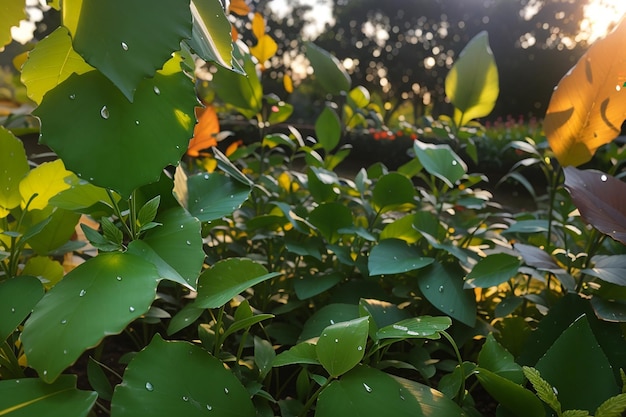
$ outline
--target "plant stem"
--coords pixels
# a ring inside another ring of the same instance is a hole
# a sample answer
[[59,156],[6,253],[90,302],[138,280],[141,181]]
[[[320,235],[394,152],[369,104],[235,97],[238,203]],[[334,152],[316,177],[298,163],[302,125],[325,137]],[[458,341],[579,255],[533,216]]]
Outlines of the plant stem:
[[453,348],[455,352],[460,369],[462,382],[463,381],[459,390],[459,398],[457,402],[460,405],[462,405],[464,401],[465,391],[465,372],[463,366],[463,360],[459,350],[453,338],[445,331],[439,332],[449,341]]
[[322,391],[335,379],[331,377],[329,377],[323,385],[319,387],[316,391],[307,401],[298,417],[302,417],[306,416],[306,415],[313,404]]

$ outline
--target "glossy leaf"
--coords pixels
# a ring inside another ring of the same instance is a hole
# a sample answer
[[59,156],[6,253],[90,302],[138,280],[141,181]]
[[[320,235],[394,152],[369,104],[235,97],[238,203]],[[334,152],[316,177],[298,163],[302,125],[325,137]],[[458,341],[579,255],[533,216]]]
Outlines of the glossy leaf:
[[39,104],[46,93],[64,81],[73,73],[80,74],[95,70],[92,66],[86,63],[78,53],[74,51],[68,31],[65,27],[60,27],[39,42],[29,54],[21,73],[21,81],[26,85],[29,98]]
[[322,87],[327,92],[334,95],[338,95],[342,92],[349,92],[351,85],[351,79],[336,57],[332,55],[327,51],[310,42],[306,42],[306,55],[310,62],[314,70],[315,76],[317,81]]
[[571,196],[574,203],[579,210],[583,219],[603,233],[626,245],[626,184],[614,177],[595,170],[579,170],[573,167],[564,167],[565,177],[565,186]]
[[173,316],[168,325],[167,331],[168,335],[172,335],[185,328],[193,324],[203,313],[205,309],[196,307],[192,304],[188,304],[180,310]]
[[25,275],[8,279],[0,283],[0,340],[3,341],[14,331],[31,312],[34,307],[44,294],[44,290],[42,284],[36,277]]
[[328,373],[333,377],[337,377],[347,372],[358,364],[364,356],[369,329],[368,316],[356,319],[331,325],[325,328],[318,340],[316,347],[317,356],[319,361]]
[[622,63],[626,58],[626,52],[621,46],[626,34],[626,21],[622,20],[612,33],[594,43],[559,83],[551,98],[544,121],[545,134],[555,155],[562,166],[577,166],[589,161],[600,146],[609,142],[619,135],[622,123],[626,117],[626,95],[622,90],[626,79],[626,75],[622,70]]
[[341,124],[337,113],[331,108],[327,106],[317,118],[315,124],[315,133],[318,141],[327,152],[332,151],[339,143],[341,136]]
[[368,260],[368,267],[370,276],[388,274],[398,274],[407,272],[422,268],[431,264],[435,259],[421,256],[417,248],[409,246],[405,241],[397,239],[386,239],[380,241],[376,246],[372,248]]
[[58,159],[54,161],[43,163],[29,172],[25,178],[19,183],[19,189],[22,196],[22,207],[25,208],[26,203],[30,201],[28,209],[33,210],[37,209],[42,210],[48,205],[49,199],[64,190],[70,188],[70,185],[64,180],[73,174],[66,170],[62,160]]
[[0,126],[0,218],[4,218],[8,214],[8,210],[12,209],[19,206],[22,198],[19,189],[20,181],[26,176],[29,171],[28,163],[22,142],[4,127]]
[[95,346],[107,335],[119,333],[132,321],[148,311],[155,296],[159,276],[155,267],[140,257],[126,253],[102,253],[80,265],[65,276],[63,280],[50,290],[38,304],[24,326],[22,340],[30,366],[36,369],[43,380],[49,383],[55,380],[62,371],[71,364],[88,348]]
[[453,324],[449,317],[441,317],[421,316],[419,317],[406,319],[380,329],[376,334],[376,339],[406,339],[417,338],[440,339],[440,333],[448,328]]
[[[128,2],[124,0],[111,0],[106,2],[90,1],[79,10],[80,15],[75,31],[70,27],[74,49],[91,65],[96,68],[110,80],[123,94],[127,100],[132,102],[143,80],[153,76],[171,56],[173,52],[178,51],[182,40],[190,38],[192,31],[192,18],[188,0],[158,0],[150,2],[150,8],[139,2]],[[70,7],[70,4],[64,4],[64,8]],[[113,24],[116,30],[110,29]],[[76,11],[65,12],[76,13]]]
[[71,239],[75,232],[75,228],[80,218],[81,214],[61,209],[56,209],[50,214],[50,210],[46,210],[41,213],[51,220],[44,226],[42,230],[28,240],[28,244],[38,255],[47,255],[67,243]]
[[115,388],[111,406],[111,415],[115,417],[126,417],[142,415],[161,417],[178,415],[191,417],[215,414],[236,417],[255,417],[255,410],[248,392],[231,372],[224,367],[223,363],[201,348],[190,343],[179,341],[171,342],[165,341],[157,334],[149,345],[135,356],[124,373],[123,382]]
[[497,66],[492,52],[489,45],[488,35],[486,31],[482,31],[473,38],[460,53],[445,80],[445,88],[446,94],[455,106],[454,119],[456,126],[464,126],[471,120],[489,115],[494,108],[499,92],[499,80]]
[[360,298],[359,303],[360,317],[369,316],[369,333],[371,338],[375,339],[376,333],[379,329],[403,320],[410,318],[410,314],[404,309],[400,309],[396,305],[389,302],[373,299]]
[[478,365],[482,368],[486,369],[498,375],[506,378],[518,384],[523,384],[524,380],[524,373],[521,366],[516,363],[512,355],[497,342],[491,332],[487,337],[483,346],[480,351],[478,359]]
[[24,0],[4,0],[0,6],[0,15],[3,17],[0,20],[0,49],[2,49],[12,41],[11,28],[14,26],[19,26],[21,20],[28,20],[26,13]]
[[473,296],[473,291],[464,290],[462,278],[463,272],[456,264],[449,264],[443,265],[437,262],[424,269],[417,281],[420,290],[428,301],[436,308],[445,314],[469,326],[474,326],[476,319],[476,302]]
[[506,378],[486,369],[478,368],[476,371],[476,377],[487,392],[502,406],[512,415],[519,417],[526,417],[530,416],[539,417],[546,416],[544,407],[541,401],[529,390],[513,382]]
[[278,50],[278,46],[275,40],[268,34],[265,34],[259,38],[256,45],[252,46],[250,49],[251,54],[257,59],[263,68],[265,68],[265,63],[271,58],[275,55]]
[[338,380],[332,382],[319,396],[315,413],[315,417],[334,417],[347,416],[370,417],[390,416],[403,417],[467,417],[466,413],[452,401],[445,397],[439,392],[421,384],[401,378],[395,377],[376,369],[365,366],[359,366],[348,373]]
[[[68,168],[93,184],[117,191],[126,197],[136,188],[158,180],[164,167],[177,164],[187,148],[193,129],[195,118],[193,109],[197,102],[193,84],[182,71],[171,75],[156,74],[153,79],[143,81],[135,95],[134,103],[130,103],[110,82],[96,71],[80,75],[74,74],[46,95],[40,106],[33,113],[41,119],[42,124],[40,141],[49,146],[62,158]],[[84,147],[85,135],[89,131],[89,154],[85,153]],[[161,142],[159,146],[154,146],[155,134],[159,137]]]
[[397,209],[401,206],[407,204],[411,205],[414,204],[415,188],[410,180],[402,174],[392,172],[381,177],[377,182],[372,193],[372,204],[377,211],[382,212]]
[[28,259],[21,272],[21,275],[26,275],[36,277],[42,281],[46,289],[49,289],[58,283],[64,276],[64,268],[58,261],[46,256],[33,256]]
[[[568,329],[563,332],[546,353],[537,363],[535,367],[541,374],[544,379],[557,389],[559,399],[564,409],[583,409],[592,412],[609,397],[620,393],[615,381],[611,365],[589,326],[587,318],[584,314],[574,322]],[[571,348],[576,345],[576,349]],[[562,371],[567,368],[567,372]]]
[[415,140],[413,148],[418,159],[428,173],[435,176],[445,182],[448,187],[453,187],[455,183],[463,177],[467,171],[467,167],[465,163],[447,144],[437,145],[416,141]]
[[622,286],[626,286],[626,255],[614,255],[610,256],[602,255],[592,257],[593,267],[588,269],[584,269],[582,272],[588,275],[594,276],[608,282]]
[[231,177],[217,172],[194,175],[188,178],[187,183],[188,196],[187,207],[190,213],[201,221],[212,221],[230,215],[246,201],[250,193],[250,187]]
[[233,48],[231,36],[231,25],[224,13],[222,2],[215,0],[192,0],[190,6],[193,18],[193,23],[192,36],[189,43],[194,52],[199,56],[206,61],[211,61],[216,63],[227,69],[233,69],[233,59],[232,54]]
[[303,300],[313,297],[326,291],[333,287],[337,284],[342,281],[343,277],[341,273],[330,273],[326,274],[316,273],[318,274],[303,275],[293,281],[294,290],[298,299]]
[[344,228],[348,228],[353,225],[352,214],[348,207],[339,203],[326,203],[321,204],[311,211],[308,218],[309,222],[317,228],[323,237],[327,239],[329,243],[336,243],[340,236],[340,229]]
[[503,253],[495,253],[487,256],[478,261],[466,278],[465,288],[486,288],[496,286],[514,277],[518,272],[521,262],[518,257]]
[[317,358],[316,345],[311,343],[303,342],[305,343],[300,343],[277,355],[273,362],[273,366],[277,367],[294,364],[306,364],[319,365],[320,363]]
[[217,308],[222,306],[240,293],[253,286],[268,279],[278,276],[280,273],[268,273],[265,267],[248,259],[230,258],[218,262],[201,274],[198,280],[198,294],[196,299],[193,303],[195,307],[202,308]]
[[314,313],[305,323],[301,334],[298,340],[300,341],[304,341],[319,337],[324,329],[330,325],[359,318],[359,309],[357,305],[351,304],[336,303],[330,304],[324,306]]
[[83,391],[76,389],[76,375],[63,375],[56,381],[50,384],[35,378],[26,378],[0,381],[0,415],[7,415],[12,417],[41,416],[51,415],[52,410],[55,415],[83,417],[87,416],[98,398],[97,392]]

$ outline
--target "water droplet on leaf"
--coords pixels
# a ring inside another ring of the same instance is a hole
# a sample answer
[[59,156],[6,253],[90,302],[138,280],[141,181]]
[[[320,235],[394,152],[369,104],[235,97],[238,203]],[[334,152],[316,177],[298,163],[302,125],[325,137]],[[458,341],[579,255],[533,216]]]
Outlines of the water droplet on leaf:
[[372,392],[372,388],[365,383],[363,383],[363,386],[368,393],[371,393]]
[[100,111],[100,114],[103,119],[108,119],[110,115],[109,111],[106,105],[102,107]]
[[156,85],[155,87],[154,85],[153,90],[156,95],[160,95],[160,90]]
[[121,42],[121,46],[124,51],[128,51],[128,46],[125,42]]
[[73,100],[76,98],[76,95],[74,94],[70,94],[69,97],[72,101]]
[[187,396],[184,396],[182,397],[183,401],[187,402],[189,399]]
[[79,296],[82,297],[86,294],[86,290],[82,289],[81,290],[79,293]]
[[602,173],[601,180],[602,182],[606,182],[608,179],[607,175],[603,174]]
[[224,390],[224,392],[227,396],[229,393],[229,389],[225,387]]
[[443,286],[439,286],[438,291],[438,292],[443,293],[444,291],[444,286],[442,285]]
[[149,382],[146,382],[145,386],[146,390],[152,392],[154,389],[153,385]]
[[135,310],[136,309],[132,306],[130,306],[129,309],[130,312],[134,312]]

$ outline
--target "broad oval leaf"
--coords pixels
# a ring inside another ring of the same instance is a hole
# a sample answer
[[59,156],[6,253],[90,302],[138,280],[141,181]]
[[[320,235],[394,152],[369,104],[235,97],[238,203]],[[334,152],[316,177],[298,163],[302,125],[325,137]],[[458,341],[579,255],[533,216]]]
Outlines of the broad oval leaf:
[[349,75],[341,65],[337,58],[332,55],[327,51],[310,42],[305,43],[306,49],[305,53],[310,62],[313,67],[317,82],[329,93],[335,95],[349,91],[351,86],[351,80]]
[[70,184],[65,181],[67,177],[72,176],[72,173],[66,170],[62,160],[58,159],[51,162],[46,162],[31,170],[19,184],[20,193],[22,197],[22,208],[26,208],[26,204],[30,202],[28,206],[28,210],[33,210],[37,209],[42,210],[48,206],[49,199],[63,191],[70,188]]
[[201,221],[212,221],[230,215],[246,201],[250,193],[250,186],[242,183],[230,176],[224,175],[218,172],[193,175],[187,179],[187,188],[188,192],[187,203],[187,207],[190,213]]
[[[155,0],[146,4],[142,2],[129,2],[125,0],[109,0],[104,2],[94,1],[82,3],[76,29],[71,28],[74,48],[85,60],[100,71],[121,91],[128,101],[133,101],[135,94],[143,80],[153,76],[171,56],[173,52],[178,51],[182,40],[190,38],[192,33],[192,19],[189,0]],[[116,30],[110,30],[112,24]]]
[[320,363],[317,358],[316,345],[311,343],[303,342],[292,347],[288,350],[281,353],[276,356],[273,361],[273,366],[276,367],[294,364],[306,364],[319,365]]
[[22,199],[19,189],[19,185],[22,179],[28,174],[29,170],[28,162],[22,142],[4,127],[0,126],[0,218],[4,218],[8,214],[8,210],[17,207],[20,203]]
[[184,416],[188,417],[205,416],[213,414],[236,417],[254,417],[256,413],[248,392],[232,373],[224,367],[223,363],[201,348],[190,343],[181,341],[169,342],[164,340],[157,334],[149,345],[135,356],[124,373],[123,382],[115,388],[111,405],[112,416],[123,417],[146,415],[157,417]]
[[[68,168],[84,179],[94,184],[117,191],[127,197],[136,188],[158,180],[164,167],[177,164],[187,148],[195,123],[194,108],[197,102],[193,83],[182,71],[171,75],[156,74],[154,78],[143,82],[136,93],[134,103],[130,103],[106,78],[95,70],[81,75],[72,74],[68,79],[46,94],[41,104],[33,113],[41,119],[41,142],[51,147],[63,160]],[[155,138],[159,138],[159,146],[155,146]],[[90,132],[86,142],[85,132]]]
[[448,317],[419,316],[418,317],[406,319],[380,329],[376,335],[377,339],[400,339],[421,338],[440,339],[440,332],[444,331],[452,325],[452,320]]
[[52,414],[62,416],[86,417],[99,397],[96,392],[77,390],[76,385],[77,376],[73,375],[63,375],[53,383],[46,383],[40,379],[32,378],[15,379],[0,381],[0,415],[19,416],[43,416]]
[[86,349],[97,345],[105,336],[121,332],[129,323],[148,311],[155,296],[159,276],[155,267],[138,256],[126,253],[115,252],[100,254],[80,265],[69,273],[42,298],[25,324],[22,339],[29,364],[39,372],[40,378],[49,383],[55,380],[62,371],[76,360]]
[[345,228],[350,228],[353,224],[352,213],[348,207],[339,203],[324,203],[315,208],[309,215],[308,219],[319,231],[330,243],[334,243],[340,238],[340,229]]
[[410,180],[405,176],[398,173],[392,172],[381,177],[377,182],[372,193],[372,203],[376,210],[382,212],[396,209],[405,204],[414,204],[415,188]]
[[592,257],[593,264],[592,268],[585,269],[581,272],[601,279],[607,282],[622,286],[626,286],[626,255],[614,255],[610,256],[602,255]]
[[564,167],[565,186],[571,196],[574,203],[579,210],[583,219],[603,233],[626,245],[626,184],[614,177],[595,170],[579,170],[573,167]]
[[455,183],[463,177],[467,171],[467,167],[464,161],[451,149],[449,145],[445,144],[438,145],[426,143],[416,140],[413,147],[416,156],[428,173],[435,176],[445,182],[448,187],[453,187]]
[[23,0],[4,0],[0,6],[0,15],[3,17],[0,20],[0,49],[2,49],[12,41],[11,27],[15,26],[19,26],[21,20],[27,20],[28,18],[26,14],[25,4]]
[[368,258],[368,267],[370,276],[388,274],[395,274],[407,272],[422,268],[431,264],[435,259],[421,256],[418,250],[414,247],[409,246],[405,241],[398,239],[386,239],[382,241],[372,249]]
[[34,307],[44,294],[44,290],[42,284],[36,277],[26,275],[8,279],[0,283],[0,339],[4,341],[31,312]]
[[265,63],[277,53],[278,47],[277,43],[269,34],[265,34],[259,38],[256,45],[251,47],[250,50],[251,54],[257,59],[263,68],[265,68]]
[[305,323],[302,332],[297,341],[305,341],[319,337],[324,329],[330,325],[355,319],[360,317],[359,312],[359,306],[352,304],[344,304],[337,303],[326,305],[314,313]]
[[217,308],[222,306],[240,293],[253,286],[268,279],[278,276],[280,273],[268,273],[265,267],[248,259],[240,258],[230,258],[218,262],[201,274],[198,280],[198,294],[193,306],[200,308]]
[[475,373],[477,379],[488,393],[502,406],[509,412],[509,415],[520,417],[541,417],[545,416],[545,411],[543,403],[529,390],[513,382],[506,378],[486,369],[478,368]]
[[327,152],[332,151],[339,143],[341,136],[341,125],[338,114],[330,107],[326,106],[315,122],[315,132],[318,141]]
[[369,330],[369,317],[361,317],[348,321],[334,324],[325,328],[318,340],[316,347],[317,356],[319,361],[329,374],[333,377],[337,377],[347,372],[358,364],[364,356]]
[[626,76],[623,70],[623,63],[626,59],[626,50],[622,47],[626,34],[626,20],[623,19],[613,32],[593,44],[559,83],[551,98],[544,121],[544,130],[550,146],[559,162],[563,166],[577,166],[589,161],[599,147],[611,141],[620,134],[621,125],[626,117],[626,94],[623,90]]
[[473,119],[487,116],[494,108],[499,92],[499,81],[498,72],[494,57],[489,45],[487,31],[482,31],[473,38],[465,47],[452,67],[445,80],[445,88],[446,94],[455,106],[454,119],[456,126],[463,126]]
[[487,256],[483,258],[473,267],[471,272],[467,276],[465,284],[465,288],[486,288],[498,285],[509,280],[516,275],[521,264],[520,258],[504,253],[495,253]]
[[478,361],[479,366],[518,384],[524,384],[524,374],[521,366],[516,363],[512,355],[496,341],[491,332],[487,337],[485,342],[479,354]]

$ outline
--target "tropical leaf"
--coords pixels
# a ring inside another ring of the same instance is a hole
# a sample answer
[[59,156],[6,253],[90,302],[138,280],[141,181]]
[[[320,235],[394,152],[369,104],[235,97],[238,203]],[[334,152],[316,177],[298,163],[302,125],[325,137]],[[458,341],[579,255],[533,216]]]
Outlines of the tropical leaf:
[[589,161],[600,146],[609,142],[619,135],[622,123],[626,117],[626,94],[622,91],[626,78],[626,74],[623,70],[623,63],[626,59],[626,50],[622,47],[626,34],[626,20],[622,20],[612,33],[593,44],[570,71],[561,80],[551,98],[544,121],[544,129],[551,148],[562,166],[577,166]]
[[204,150],[217,145],[217,135],[220,131],[220,127],[218,117],[214,107],[212,106],[208,106],[205,108],[196,108],[196,117],[199,121],[194,128],[194,133],[187,150],[187,154],[192,157],[196,157],[200,156],[200,151]]
[[190,5],[193,18],[193,24],[192,37],[189,43],[194,52],[206,61],[210,61],[215,62],[225,68],[229,69],[233,69],[233,58],[232,54],[233,48],[231,36],[231,25],[224,13],[222,2],[217,0],[192,0]]

